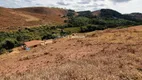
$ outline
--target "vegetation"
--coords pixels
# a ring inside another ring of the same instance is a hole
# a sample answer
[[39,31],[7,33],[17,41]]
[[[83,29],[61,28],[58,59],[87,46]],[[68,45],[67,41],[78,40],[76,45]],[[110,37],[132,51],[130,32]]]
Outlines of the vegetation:
[[124,16],[122,14],[116,11],[109,9],[101,9],[100,12],[101,12],[100,17],[109,18],[122,18]]
[[58,28],[54,26],[49,28],[49,26],[40,26],[42,27],[32,28],[27,28],[23,30],[21,30],[14,32],[0,32],[0,37],[1,35],[0,40],[0,54],[5,53],[7,51],[11,51],[12,48],[22,45],[25,41],[36,40],[34,39],[39,40],[52,39],[57,38],[61,36],[64,36],[69,34],[69,32],[66,32],[60,28]]
[[13,32],[0,32],[0,54],[5,53],[7,51],[11,51],[12,48],[22,45],[25,41],[35,40],[43,40],[50,39],[59,38],[63,36],[65,36],[72,33],[85,32],[93,31],[98,30],[103,30],[109,28],[124,27],[136,25],[138,25],[142,24],[142,21],[132,18],[127,15],[122,15],[122,14],[112,10],[106,9],[107,10],[103,9],[102,8],[101,13],[99,16],[93,16],[91,12],[90,11],[86,11],[78,12],[76,16],[76,12],[72,10],[68,10],[68,14],[64,17],[66,17],[69,19],[65,21],[66,23],[66,25],[60,26],[42,26],[34,28],[26,28],[22,30],[20,30]]
[[123,15],[120,13],[119,12],[108,9],[104,9],[100,10],[101,12],[99,16],[93,16],[93,15],[90,11],[86,11],[78,12],[78,15],[75,15],[73,10],[72,12],[71,10],[67,13],[69,14],[68,18],[68,21],[66,21],[68,25],[68,27],[72,27],[70,29],[74,27],[77,29],[77,27],[80,28],[80,32],[87,32],[97,30],[103,30],[109,28],[114,28],[122,26],[126,27],[127,26],[139,25],[142,24],[142,21],[140,20],[134,19],[133,17],[133,20],[130,16],[128,19],[128,16],[124,15]]

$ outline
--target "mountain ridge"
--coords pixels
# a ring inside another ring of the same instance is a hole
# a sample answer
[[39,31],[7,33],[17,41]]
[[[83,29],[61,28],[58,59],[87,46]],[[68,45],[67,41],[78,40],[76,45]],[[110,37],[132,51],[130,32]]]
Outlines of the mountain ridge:
[[[16,8],[8,8],[0,7],[0,21],[1,19],[0,25],[0,29],[1,31],[10,30],[17,30],[23,28],[29,27],[33,27],[41,25],[62,25],[66,24],[65,21],[66,20],[68,19],[67,15],[69,12],[69,10],[57,8],[41,7],[32,7]],[[135,14],[131,13],[126,15],[124,14],[122,14],[114,10],[110,9],[100,9],[102,10],[92,11],[85,11],[77,12],[73,10],[75,14],[75,16],[83,16],[92,18],[93,17],[113,18],[120,18],[130,20],[128,19],[133,20],[142,20],[142,16],[141,12],[140,14]]]

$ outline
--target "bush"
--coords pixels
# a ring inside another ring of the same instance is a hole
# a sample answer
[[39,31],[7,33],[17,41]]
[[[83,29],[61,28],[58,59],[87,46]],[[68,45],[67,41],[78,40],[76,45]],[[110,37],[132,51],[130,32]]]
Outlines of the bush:
[[70,20],[69,21],[69,25],[74,26],[72,27],[77,27],[84,26],[89,24],[90,19],[86,17],[78,17],[74,18]]
[[18,42],[17,41],[13,39],[14,40],[10,39],[7,39],[3,41],[2,44],[2,48],[6,49],[7,50],[11,49],[17,46]]
[[84,26],[80,27],[82,33],[83,32],[88,32],[98,30],[103,30],[107,28],[107,27],[99,25],[87,25],[89,26]]
[[54,34],[47,34],[43,36],[42,39],[42,40],[53,39],[57,38],[58,36]]
[[13,50],[11,49],[18,46],[18,41],[14,40],[16,39],[9,39],[11,38],[3,40],[0,44],[0,54],[7,52],[7,51],[10,52]]

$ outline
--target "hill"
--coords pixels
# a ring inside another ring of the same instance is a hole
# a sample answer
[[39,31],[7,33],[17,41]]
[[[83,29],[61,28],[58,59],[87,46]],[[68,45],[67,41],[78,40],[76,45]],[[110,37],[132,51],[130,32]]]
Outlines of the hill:
[[126,14],[122,14],[117,11],[110,9],[100,9],[102,10],[93,11],[92,14],[93,16],[105,18],[114,18],[123,19],[137,21],[141,21],[142,19],[142,13],[134,13]]
[[[142,78],[142,53],[141,55],[142,49],[141,45],[142,41],[142,26],[135,26],[133,27],[121,29],[109,29],[102,31],[98,31],[80,34],[73,35],[69,37],[62,38],[54,40],[54,42],[53,43],[42,46],[38,46],[28,51],[21,50],[20,48],[15,48],[14,52],[13,52],[9,54],[4,54],[0,56],[0,79],[3,80],[22,80],[20,79],[29,80],[51,80],[85,80],[83,79],[90,80],[141,80]],[[85,36],[85,39],[84,37],[80,36]]]
[[142,20],[142,13],[130,13],[132,14],[128,14],[128,15],[133,17],[134,18]]
[[0,30],[2,30],[7,29],[12,27],[9,26],[20,26],[22,23],[26,22],[25,21],[24,17],[17,15],[13,14],[15,11],[11,9],[5,8],[0,7],[0,21],[1,19],[0,24]]
[[120,13],[114,10],[110,9],[103,9],[96,11],[92,12],[93,15],[99,17],[112,18],[122,18],[123,15]]
[[[141,14],[136,13],[128,14],[122,14],[114,10],[110,9],[103,9],[96,11],[90,12],[92,11],[85,11],[77,12],[73,10],[68,10],[56,8],[40,7],[36,7],[18,8],[6,8],[0,7],[0,31],[4,31],[17,30],[29,27],[37,27],[40,25],[49,25],[49,26],[53,25],[55,26],[64,25],[67,27],[80,27],[80,25],[84,26],[88,26],[88,24],[98,25],[102,25],[108,27],[112,26],[111,27],[131,25],[138,25],[142,23]],[[89,20],[87,21],[86,21],[82,23],[83,20]],[[90,22],[87,24],[86,23],[86,22]],[[86,25],[82,25],[82,24],[86,24]],[[116,25],[113,24],[117,23],[116,24]],[[65,25],[66,23],[67,25],[67,26]],[[82,18],[83,17],[85,18]],[[80,20],[82,21],[79,21]],[[109,25],[110,24],[112,25]]]
[[63,25],[64,23],[65,18],[62,17],[67,14],[67,10],[56,8],[51,8],[39,7],[23,8],[14,9],[10,8],[2,8],[1,6],[0,11],[0,29],[1,31],[6,30],[18,30],[18,29],[23,27],[23,28],[28,26],[28,27],[32,26],[47,25]]

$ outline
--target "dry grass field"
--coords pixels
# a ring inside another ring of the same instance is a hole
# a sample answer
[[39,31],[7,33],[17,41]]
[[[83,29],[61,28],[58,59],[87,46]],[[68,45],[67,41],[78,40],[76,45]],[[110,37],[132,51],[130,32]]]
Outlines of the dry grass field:
[[20,8],[14,9],[10,8],[6,8],[0,7],[0,31],[18,30],[19,29],[24,28],[28,26],[34,27],[32,26],[47,25],[60,25],[64,24],[65,17],[64,19],[63,16],[67,14],[67,10],[56,8],[52,8],[38,7]]
[[84,33],[85,37],[86,38],[63,38],[55,40],[54,43],[43,46],[38,46],[29,51],[26,51],[19,49],[19,52],[16,51],[15,53],[5,54],[0,56],[0,80],[142,80],[142,26],[134,26],[136,27],[132,27],[123,29],[109,29],[102,31],[97,31],[88,33]]

